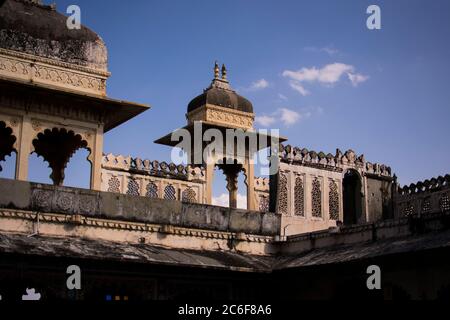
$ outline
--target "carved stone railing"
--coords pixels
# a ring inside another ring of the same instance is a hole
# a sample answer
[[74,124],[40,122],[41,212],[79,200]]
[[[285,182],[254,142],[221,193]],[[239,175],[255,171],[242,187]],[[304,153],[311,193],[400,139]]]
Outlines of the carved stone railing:
[[153,161],[145,159],[145,160],[138,158],[132,158],[131,156],[115,155],[111,154],[103,155],[102,168],[110,170],[126,171],[130,173],[148,175],[158,177],[163,177],[167,178],[200,182],[205,181],[205,173],[204,168],[180,165],[176,165],[173,163],[159,162],[155,160]]
[[409,186],[399,187],[396,197],[396,213],[397,217],[412,216],[418,216],[426,214],[441,212],[445,212],[450,210],[450,176],[448,173],[447,175],[425,180],[410,184]]
[[280,160],[283,162],[294,164],[321,168],[336,171],[342,171],[344,167],[349,167],[362,168],[364,173],[390,177],[392,173],[391,168],[382,164],[367,162],[365,159],[364,155],[357,156],[353,150],[349,150],[344,153],[341,150],[337,149],[335,155],[330,153],[326,154],[323,152],[310,151],[304,148],[293,147],[289,145],[281,147],[280,151]]
[[205,203],[205,176],[203,168],[171,164],[164,162],[145,160],[139,158],[125,157],[121,155],[116,156],[111,154],[103,155],[102,168],[102,182],[101,189],[102,191],[154,198],[160,198],[168,200],[177,200],[192,203]]

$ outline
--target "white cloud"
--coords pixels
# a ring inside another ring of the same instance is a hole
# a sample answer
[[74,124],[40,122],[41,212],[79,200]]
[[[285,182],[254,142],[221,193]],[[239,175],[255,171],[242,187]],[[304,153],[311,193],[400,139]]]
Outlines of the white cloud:
[[309,118],[314,115],[322,115],[324,110],[320,107],[305,107],[307,108],[302,108],[297,111],[287,108],[280,108],[276,110],[276,111],[269,115],[264,115],[256,117],[255,121],[259,124],[264,127],[268,127],[274,124],[279,122],[283,124],[284,126],[289,127],[293,125],[302,120]]
[[282,75],[290,80],[289,84],[291,88],[297,91],[304,96],[308,95],[310,92],[304,87],[304,83],[312,83],[316,82],[325,85],[333,85],[339,81],[343,75],[347,74],[347,75],[354,86],[367,80],[369,77],[364,75],[355,73],[355,67],[351,65],[340,63],[332,63],[320,68],[313,67],[309,68],[303,68],[297,71],[285,70]]
[[[220,196],[212,198],[212,204],[218,206],[225,207],[229,207],[229,196],[226,192],[220,195]],[[237,196],[237,207],[241,209],[246,209],[247,207],[247,198],[245,195],[239,194]]]
[[280,116],[280,120],[282,121],[284,125],[288,127],[298,122],[302,117],[303,116],[299,113],[295,111],[286,108],[282,108],[280,109],[279,110]]
[[263,115],[261,116],[256,116],[254,121],[262,126],[267,127],[271,125],[276,122],[276,118],[272,116]]
[[355,87],[359,85],[359,84],[364,82],[368,80],[369,78],[369,76],[361,75],[363,74],[358,74],[348,73],[349,80],[351,81],[353,86]]
[[267,80],[263,79],[260,79],[252,83],[249,89],[250,90],[261,90],[266,88],[269,87],[269,82]]
[[310,94],[310,92],[303,87],[299,82],[292,81],[291,80],[289,84],[291,88],[298,92],[303,96],[306,96]]
[[324,66],[320,69],[315,68],[317,67],[307,68],[303,68],[297,71],[293,71],[287,70],[283,72],[283,76],[299,82],[314,82],[316,81],[321,83],[330,84],[336,83],[344,73],[353,72],[354,68],[353,66],[341,63],[335,63]]

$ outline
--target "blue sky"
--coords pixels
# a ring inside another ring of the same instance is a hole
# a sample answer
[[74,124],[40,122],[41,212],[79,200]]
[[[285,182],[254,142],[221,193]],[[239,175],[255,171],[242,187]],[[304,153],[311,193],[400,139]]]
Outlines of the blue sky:
[[[449,134],[450,102],[450,1],[443,0],[425,1],[243,1],[78,1],[57,1],[57,9],[63,13],[69,4],[78,4],[82,12],[82,23],[99,33],[108,46],[111,77],[108,82],[108,96],[152,105],[152,109],[106,135],[103,151],[160,160],[169,160],[170,148],[153,144],[153,140],[184,124],[187,103],[210,84],[214,60],[227,64],[231,85],[252,102],[259,121],[281,130],[282,135],[288,137],[290,144],[327,153],[351,148],[358,154],[364,153],[367,161],[390,164],[402,184],[449,173],[450,155]],[[373,31],[366,29],[366,9],[372,3],[381,7],[382,29]],[[68,176],[68,184],[74,184],[81,178],[76,166]]]

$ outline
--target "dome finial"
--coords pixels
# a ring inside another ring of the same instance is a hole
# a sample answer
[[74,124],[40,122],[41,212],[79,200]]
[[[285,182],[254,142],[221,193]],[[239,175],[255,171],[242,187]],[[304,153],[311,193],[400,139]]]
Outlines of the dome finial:
[[219,78],[219,66],[217,62],[218,61],[215,61],[214,74],[214,78],[217,79]]
[[227,70],[225,65],[223,63],[222,68],[221,72],[222,70],[222,80],[227,80]]

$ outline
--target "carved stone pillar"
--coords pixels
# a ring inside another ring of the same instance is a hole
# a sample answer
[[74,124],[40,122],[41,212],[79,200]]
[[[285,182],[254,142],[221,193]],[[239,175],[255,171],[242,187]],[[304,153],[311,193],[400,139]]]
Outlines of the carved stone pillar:
[[205,194],[205,198],[206,204],[212,205],[212,188],[214,176],[215,164],[211,163],[212,164],[205,164],[206,170],[205,168],[206,181]]
[[257,210],[257,206],[255,194],[254,177],[254,164],[247,160],[245,167],[246,182],[247,190],[247,210]]
[[103,151],[103,128],[99,128],[96,133],[94,142],[94,146],[92,148],[90,157],[91,165],[91,176],[90,187],[94,190],[101,191],[101,167]]
[[224,173],[226,177],[227,185],[227,189],[229,192],[229,207],[232,208],[237,208],[238,183],[238,177],[239,173],[242,169],[242,165],[236,164],[225,164],[223,165],[219,165],[219,167]]
[[28,181],[28,168],[29,156],[33,148],[32,144],[32,140],[34,136],[34,130],[33,130],[30,117],[26,116],[23,116],[23,120],[21,124],[20,137],[18,137],[16,165],[16,172],[15,179],[23,181]]
[[227,174],[226,178],[227,182],[227,189],[229,192],[229,207],[232,208],[237,208],[237,204],[238,184],[238,172],[232,171],[228,171]]

